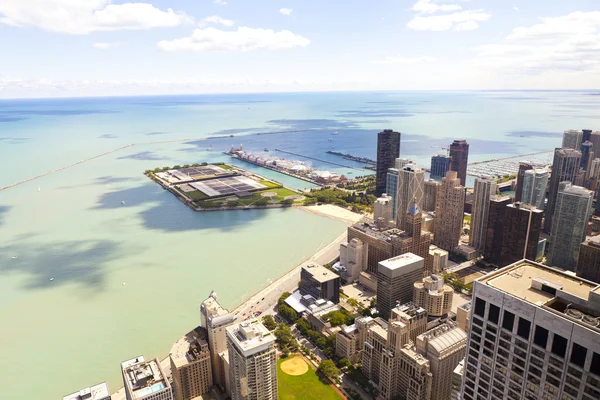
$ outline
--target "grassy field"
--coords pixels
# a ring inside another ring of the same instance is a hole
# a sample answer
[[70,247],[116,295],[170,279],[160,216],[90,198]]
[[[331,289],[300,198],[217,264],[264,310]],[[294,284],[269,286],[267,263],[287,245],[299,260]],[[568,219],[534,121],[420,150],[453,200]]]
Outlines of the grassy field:
[[258,183],[260,183],[268,188],[277,188],[282,186],[280,185],[275,183],[267,180],[262,180]]
[[219,165],[215,165],[221,168],[227,170],[229,170],[234,169],[230,166],[225,164],[217,164]]
[[[285,188],[274,188],[272,189],[268,189],[258,192],[254,192],[252,196],[241,198],[235,203],[239,206],[253,205],[258,201],[266,197],[261,196],[261,193],[270,192],[276,193],[277,196],[265,198],[269,200],[277,200],[281,202],[288,196],[296,196],[300,194],[292,191]],[[197,205],[203,208],[212,208],[221,207],[224,199],[220,197],[220,199],[198,202]],[[232,204],[227,204],[228,208],[230,206],[232,207],[236,205]],[[302,203],[301,201],[297,201],[294,203]]]
[[313,369],[309,367],[309,371],[302,375],[296,376],[289,375],[280,370],[280,363],[287,359],[281,359],[277,361],[278,369],[278,392],[280,400],[340,400],[342,398],[332,387],[321,382]]

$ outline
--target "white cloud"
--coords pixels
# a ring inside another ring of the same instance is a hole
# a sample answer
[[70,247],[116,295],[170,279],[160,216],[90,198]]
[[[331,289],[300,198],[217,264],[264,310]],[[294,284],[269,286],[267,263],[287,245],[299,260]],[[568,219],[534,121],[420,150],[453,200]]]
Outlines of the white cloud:
[[218,5],[222,5],[223,6],[227,5],[227,2],[224,0],[214,0],[213,2]]
[[158,48],[164,51],[196,51],[201,52],[224,51],[240,51],[244,52],[261,49],[270,50],[278,50],[287,49],[295,47],[305,47],[311,43],[309,39],[286,30],[276,31],[269,29],[243,27],[239,27],[234,31],[226,31],[210,27],[203,29],[195,29],[191,36],[172,40],[165,40],[161,41],[157,44]]
[[104,50],[111,48],[118,47],[119,47],[123,44],[120,42],[99,42],[93,44],[93,47],[97,49]]
[[198,25],[202,27],[211,24],[218,24],[229,27],[235,25],[235,22],[231,20],[223,18],[219,16],[210,16],[205,18],[204,18],[200,21]]
[[389,56],[381,60],[373,61],[373,63],[380,64],[406,65],[414,65],[432,62],[436,60],[436,59],[432,57],[424,56],[412,58],[403,57],[399,56]]
[[282,15],[289,16],[292,14],[293,10],[294,9],[288,8],[281,8],[279,11]]
[[134,30],[177,26],[193,20],[183,12],[176,12],[171,9],[161,10],[148,3],[134,3],[112,4],[110,0],[1,0],[0,5],[0,23],[18,27],[37,27],[44,30],[63,33],[76,34],[86,34],[97,31]]
[[514,11],[519,11],[519,8],[515,6],[513,8]]
[[437,4],[429,0],[418,0],[413,6],[410,10],[420,13],[433,13],[440,12],[455,11],[463,9],[460,5],[454,4]]
[[526,40],[555,39],[572,37],[573,35],[592,34],[597,33],[600,26],[600,11],[588,12],[582,12],[578,11],[564,16],[548,18],[541,18],[542,23],[527,27],[518,27],[513,30],[507,39],[522,39]]
[[480,25],[476,22],[483,22],[488,20],[492,16],[482,10],[466,10],[453,13],[440,15],[428,16],[416,16],[409,22],[407,26],[409,29],[421,31],[428,31],[469,30],[477,29]]

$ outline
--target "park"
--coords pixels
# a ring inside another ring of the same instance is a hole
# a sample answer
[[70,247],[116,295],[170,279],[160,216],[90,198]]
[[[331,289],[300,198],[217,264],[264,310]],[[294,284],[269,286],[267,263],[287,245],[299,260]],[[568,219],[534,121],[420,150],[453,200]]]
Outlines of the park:
[[279,359],[277,363],[278,367],[278,391],[280,400],[339,400],[343,399],[329,383],[324,383],[315,370],[307,364],[304,358],[298,355],[292,355],[285,358]]

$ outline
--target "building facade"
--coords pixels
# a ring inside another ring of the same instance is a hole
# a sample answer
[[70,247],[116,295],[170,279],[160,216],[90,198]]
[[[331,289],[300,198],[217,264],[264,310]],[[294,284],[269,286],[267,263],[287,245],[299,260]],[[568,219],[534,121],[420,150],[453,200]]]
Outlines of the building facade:
[[127,400],[174,400],[172,387],[160,364],[159,360],[156,358],[146,361],[143,356],[139,356],[133,359],[125,361],[121,364],[122,375],[124,384],[124,389]]
[[580,150],[581,146],[583,142],[583,132],[579,130],[566,130],[563,134],[562,148],[569,149]]
[[176,343],[170,355],[170,361],[174,392],[176,400],[191,400],[208,393],[213,386],[211,359],[208,343],[208,336],[205,328],[198,327]]
[[556,199],[558,192],[560,182],[569,181],[567,182],[575,183],[579,173],[581,161],[581,153],[580,151],[567,148],[566,149],[559,148],[555,149],[551,175],[550,180],[548,196],[548,201],[546,209],[546,216],[544,226],[544,230],[547,234],[551,232],[552,220],[555,209]]
[[411,253],[407,253],[402,255],[379,262],[377,277],[377,309],[380,317],[387,320],[390,316],[391,310],[399,304],[410,302],[413,297],[413,284],[423,278],[425,267],[423,258]]
[[400,154],[400,148],[401,134],[390,129],[386,129],[378,133],[377,152],[376,181],[376,191],[380,194],[386,192],[387,176],[388,169],[394,168],[396,158],[398,158]]
[[424,192],[423,211],[427,212],[431,212],[435,211],[436,201],[437,197],[437,193],[440,186],[440,182],[430,179],[424,182]]
[[323,266],[315,264],[310,264],[302,267],[299,288],[301,295],[310,295],[314,298],[328,300],[335,304],[339,303],[340,277]]
[[578,262],[576,271],[578,276],[584,279],[599,283],[600,283],[600,236],[595,236],[587,239],[580,247]]
[[469,144],[464,140],[454,140],[454,142],[450,145],[449,150],[449,155],[451,159],[451,171],[455,171],[460,181],[460,185],[465,186],[466,182],[467,170],[468,162]]
[[516,200],[523,202],[521,203],[532,205],[539,209],[545,209],[546,190],[548,185],[549,173],[547,169],[531,169],[524,172],[522,192],[521,200]]
[[432,267],[431,272],[435,274],[439,273],[443,271],[447,268],[448,262],[448,251],[441,249],[434,245],[430,245],[429,252],[430,257],[432,257]]
[[469,245],[474,248],[480,253],[483,253],[485,249],[485,242],[487,234],[487,227],[490,203],[490,197],[496,194],[497,186],[495,180],[487,177],[479,177],[475,179],[474,191],[469,238]]
[[397,203],[396,205],[399,179],[399,170],[395,168],[390,168],[387,173],[386,179],[386,192],[392,199],[392,220],[396,221],[396,215]]
[[543,211],[531,206],[520,203],[514,203],[506,206],[505,220],[503,224],[503,232],[502,243],[499,266],[505,266],[513,263],[523,258],[532,259],[536,258],[543,217]]
[[424,194],[424,171],[415,164],[411,163],[405,165],[399,171],[398,188],[396,196],[396,226],[400,229],[405,229],[406,220],[409,209],[413,203],[416,203],[420,209],[422,209]]
[[392,221],[393,217],[392,206],[393,208],[393,198],[386,194],[381,194],[383,195],[375,200],[374,207],[374,220],[377,221],[381,218],[387,225]]
[[414,283],[413,294],[413,301],[415,305],[426,310],[428,315],[434,317],[440,317],[450,312],[452,307],[452,301],[454,293],[454,289],[444,283],[444,279],[440,276],[434,274],[424,278],[420,281]]
[[474,281],[471,321],[468,335],[467,352],[462,388],[463,400],[546,399],[577,400],[594,400],[600,398],[600,331],[597,327],[597,318],[600,314],[600,291],[597,284],[583,280],[547,266],[526,260],[522,260]]
[[354,282],[358,280],[361,272],[366,271],[366,256],[364,243],[358,239],[354,238],[347,243],[342,243],[340,246],[340,262],[346,269],[346,280],[350,282]]
[[533,169],[533,167],[529,162],[523,161],[519,163],[519,169],[517,175],[517,185],[515,191],[515,201],[522,201],[523,186],[524,180],[524,176],[526,171]]
[[499,265],[501,257],[503,234],[505,217],[507,210],[507,206],[512,203],[512,198],[509,196],[503,196],[497,195],[490,198],[490,204],[488,214],[488,223],[486,229],[486,238],[484,252],[484,259],[493,264]]
[[572,185],[568,182],[562,182],[559,187],[555,209],[553,225],[550,238],[550,246],[548,260],[548,265],[555,266],[568,270],[575,271],[578,262],[580,246],[585,241],[588,223],[591,214],[593,198],[593,192],[581,187]]
[[436,207],[436,217],[434,231],[434,244],[443,249],[449,251],[453,251],[458,245],[463,224],[465,192],[464,186],[459,185],[461,184],[456,171],[449,171],[443,179],[437,196]]
[[445,174],[450,170],[451,162],[451,157],[446,155],[442,155],[438,154],[431,157],[431,163],[430,178],[439,181],[447,175]]

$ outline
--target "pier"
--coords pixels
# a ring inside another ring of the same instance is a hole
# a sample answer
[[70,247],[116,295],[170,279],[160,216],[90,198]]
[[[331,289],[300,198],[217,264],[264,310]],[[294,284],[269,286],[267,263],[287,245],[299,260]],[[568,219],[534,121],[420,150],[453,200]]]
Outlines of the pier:
[[326,154],[330,154],[332,155],[339,156],[345,159],[361,163],[373,165],[376,165],[377,163],[376,161],[365,157],[362,157],[354,156],[350,154],[344,154],[339,152],[331,151],[327,151]]
[[352,167],[353,166],[344,165],[316,158],[303,155],[278,149],[273,149],[276,151],[283,153],[292,155],[303,158],[317,161],[336,166],[353,169],[356,170],[360,170],[360,168]]
[[223,154],[229,155],[229,156],[238,160],[242,161],[261,167],[280,173],[311,183],[318,186],[323,186],[323,185],[305,176],[294,174],[286,170],[276,168],[270,165],[262,164],[252,161],[248,159],[238,157],[230,152],[224,152]]

